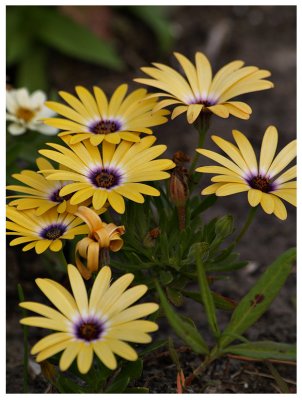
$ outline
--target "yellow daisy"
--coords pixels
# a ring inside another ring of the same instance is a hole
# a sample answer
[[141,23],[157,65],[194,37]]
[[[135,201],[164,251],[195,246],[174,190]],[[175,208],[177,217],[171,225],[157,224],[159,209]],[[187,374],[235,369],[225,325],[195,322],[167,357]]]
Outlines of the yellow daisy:
[[250,107],[245,103],[238,101],[229,101],[229,100],[242,94],[268,89],[273,87],[272,82],[262,79],[271,76],[270,71],[260,69],[254,66],[247,66],[243,67],[244,62],[239,60],[234,61],[226,65],[218,71],[212,79],[212,69],[208,59],[203,53],[197,52],[195,56],[195,66],[183,55],[175,52],[174,54],[181,66],[185,74],[186,79],[179,73],[170,67],[159,63],[153,63],[154,67],[147,67],[141,68],[143,72],[150,76],[154,79],[138,78],[134,81],[157,88],[163,91],[150,96],[163,97],[169,98],[159,102],[154,108],[154,112],[164,107],[176,104],[171,117],[172,119],[187,111],[187,119],[190,124],[196,120],[201,112],[209,112],[223,118],[228,118],[230,114],[242,119],[248,119],[252,111]]
[[[102,221],[96,212],[84,206],[80,206],[76,214],[79,217],[89,226],[89,235],[78,242],[75,249],[75,263],[81,274],[86,279],[91,279],[92,273],[97,271],[101,265],[102,259],[107,259],[105,265],[109,263],[109,250],[115,252],[119,251],[123,245],[123,240],[120,236],[124,234],[125,230],[124,226],[117,226],[112,223],[108,224]],[[80,257],[87,260],[87,267],[82,262]]]
[[[69,200],[72,195],[62,196],[58,195],[60,191],[65,185],[70,183],[70,181],[64,181],[60,180],[56,181],[50,181],[42,174],[35,171],[28,170],[24,170],[19,174],[13,174],[12,177],[18,180],[26,185],[7,185],[7,190],[19,192],[21,194],[8,196],[6,198],[14,198],[17,200],[10,201],[9,206],[16,206],[17,210],[23,210],[36,209],[36,214],[40,215],[55,207],[58,213],[62,213],[67,212],[72,213],[76,212],[78,205],[71,205]],[[42,170],[50,170],[54,169],[51,163],[47,160],[41,157],[36,160],[38,168]],[[90,201],[86,201],[82,204],[88,206]]]
[[218,196],[225,196],[246,191],[248,192],[248,201],[251,206],[255,207],[260,204],[265,212],[269,214],[274,213],[279,219],[284,220],[287,218],[287,212],[282,200],[285,200],[296,207],[296,180],[296,166],[293,166],[284,172],[283,171],[296,156],[296,140],[292,141],[287,145],[275,156],[278,140],[278,134],[277,129],[273,126],[269,126],[266,131],[263,138],[260,154],[260,160],[258,165],[254,150],[245,135],[236,130],[233,130],[233,136],[236,142],[237,147],[231,143],[217,136],[212,136],[212,140],[229,156],[229,159],[215,152],[204,149],[196,149],[199,153],[221,164],[221,166],[206,166],[197,168],[196,171],[206,173],[218,174],[211,179],[214,183],[203,190],[201,194],[211,194],[215,193]]
[[101,88],[94,86],[94,97],[85,87],[77,86],[75,89],[79,99],[71,94],[64,92],[58,92],[69,106],[54,102],[49,101],[45,103],[49,108],[66,118],[46,118],[44,121],[47,125],[58,128],[64,131],[59,134],[59,136],[72,135],[71,144],[79,142],[89,138],[92,145],[97,146],[104,140],[111,143],[118,144],[122,139],[133,142],[138,142],[140,133],[152,134],[150,127],[160,125],[168,121],[164,116],[170,113],[166,110],[162,110],[155,112],[152,111],[156,103],[157,99],[146,99],[147,91],[144,89],[137,89],[127,96],[128,84],[122,84],[115,90],[109,102]]
[[60,197],[74,193],[70,199],[70,204],[79,204],[86,200],[91,198],[94,209],[98,210],[103,207],[106,201],[119,213],[124,213],[125,209],[124,197],[139,203],[144,203],[144,194],[158,197],[160,193],[157,189],[139,182],[159,180],[169,178],[169,174],[164,171],[173,168],[175,164],[171,160],[165,159],[153,160],[167,149],[165,145],[152,146],[156,139],[154,136],[144,137],[139,143],[132,143],[128,141],[122,141],[118,146],[104,141],[102,145],[102,150],[91,145],[90,141],[69,145],[70,149],[60,145],[51,143],[47,144],[57,150],[39,150],[41,154],[65,166],[67,170],[48,171],[47,179],[54,180],[69,180],[75,182],[64,186],[59,193]]
[[40,216],[37,216],[34,210],[29,210],[19,211],[12,207],[7,205],[6,210],[8,235],[19,236],[10,242],[11,246],[28,243],[22,250],[27,251],[34,248],[37,254],[40,254],[49,249],[55,252],[60,251],[62,247],[62,240],[67,239],[72,239],[77,235],[87,234],[89,231],[88,226],[79,218],[69,213],[64,213],[58,214],[55,209],[52,209]]
[[144,303],[132,305],[145,294],[148,286],[140,285],[127,289],[135,277],[132,273],[126,274],[121,277],[110,286],[111,272],[109,267],[102,267],[95,280],[88,300],[86,288],[83,280],[79,272],[74,266],[69,264],[68,269],[69,280],[73,295],[57,282],[49,279],[36,279],[36,284],[57,309],[35,302],[21,302],[20,306],[41,315],[23,318],[20,322],[26,325],[50,329],[58,331],[45,337],[35,344],[31,351],[32,355],[37,355],[36,361],[40,362],[62,351],[59,366],[62,371],[67,370],[76,358],[79,371],[83,374],[87,373],[92,366],[94,352],[104,365],[110,369],[117,369],[117,364],[115,354],[129,361],[137,360],[137,352],[126,342],[141,343],[149,343],[152,339],[148,333],[158,330],[158,325],[151,321],[139,319],[154,312],[158,309],[158,305],[154,303]]

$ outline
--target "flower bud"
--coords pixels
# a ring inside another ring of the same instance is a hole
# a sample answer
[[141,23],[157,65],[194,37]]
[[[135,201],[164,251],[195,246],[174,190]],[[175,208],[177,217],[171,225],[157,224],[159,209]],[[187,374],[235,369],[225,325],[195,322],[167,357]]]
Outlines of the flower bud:
[[233,231],[234,230],[234,226],[233,217],[230,215],[226,215],[217,220],[216,224],[215,225],[215,235],[221,238],[225,238],[229,236]]

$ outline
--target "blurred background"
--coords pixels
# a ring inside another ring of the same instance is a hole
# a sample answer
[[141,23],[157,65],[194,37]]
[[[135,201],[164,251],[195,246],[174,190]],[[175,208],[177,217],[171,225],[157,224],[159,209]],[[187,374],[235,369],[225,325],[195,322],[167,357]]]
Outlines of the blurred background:
[[[82,85],[90,89],[95,85],[100,85],[109,96],[117,86],[126,81],[132,90],[140,86],[131,80],[142,75],[139,68],[155,61],[168,64],[178,70],[179,66],[172,51],[181,52],[193,61],[196,50],[204,52],[210,60],[214,72],[230,61],[241,59],[248,65],[254,65],[271,71],[275,89],[244,95],[240,98],[252,106],[253,113],[249,121],[242,121],[232,117],[226,120],[213,117],[205,147],[217,150],[210,140],[210,134],[216,134],[231,140],[231,129],[240,129],[259,150],[265,129],[272,124],[278,128],[280,149],[296,137],[296,7],[291,6],[76,6],[7,6],[7,88],[27,87],[31,91],[38,89],[46,91],[50,99],[57,99],[57,91],[62,90],[73,92],[76,85]],[[288,205],[288,220],[282,222],[260,210],[248,234],[239,245],[242,258],[250,261],[247,268],[237,273],[235,282],[223,282],[222,294],[240,297],[255,280],[259,273],[282,252],[296,243],[296,216],[294,207]],[[18,322],[20,316],[17,304],[16,284],[21,281],[27,296],[32,290],[34,277],[45,274],[41,269],[41,260],[34,253],[8,248],[7,257],[7,333],[7,392],[18,392],[22,390],[22,332]],[[270,311],[257,325],[257,331],[250,330],[251,340],[263,335],[268,339],[291,342],[295,341],[295,276],[293,275]],[[192,157],[197,144],[197,135],[183,115],[154,130],[159,142],[168,145],[167,156],[171,157],[175,151],[182,150]],[[8,183],[12,182],[10,174],[24,168],[35,168],[36,150],[51,138],[38,134],[13,138],[13,146],[8,148],[7,159]],[[205,218],[209,219],[231,213],[237,222],[236,228],[240,229],[248,211],[248,205],[244,194],[219,199]],[[206,161],[200,157],[199,165]]]

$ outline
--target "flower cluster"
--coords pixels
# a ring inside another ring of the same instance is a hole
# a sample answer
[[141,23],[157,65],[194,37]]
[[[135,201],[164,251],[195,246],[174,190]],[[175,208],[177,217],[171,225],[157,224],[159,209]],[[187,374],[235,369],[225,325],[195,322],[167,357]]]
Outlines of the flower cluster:
[[[129,93],[127,84],[119,85],[109,100],[101,88],[95,86],[92,93],[82,86],[75,86],[76,96],[66,92],[59,93],[66,104],[47,100],[40,90],[30,96],[26,89],[7,91],[8,130],[13,135],[19,135],[29,130],[50,134],[58,133],[61,143],[51,142],[38,152],[43,156],[36,159],[37,170],[26,169],[11,176],[20,183],[7,185],[9,202],[7,206],[7,235],[16,236],[9,245],[24,245],[23,251],[34,249],[38,255],[48,250],[55,252],[62,251],[66,241],[74,240],[74,263],[68,263],[67,270],[72,293],[60,284],[50,279],[35,279],[38,287],[56,308],[33,302],[23,301],[20,306],[39,315],[22,318],[21,324],[56,330],[36,343],[31,352],[39,363],[62,351],[59,366],[65,372],[77,358],[78,371],[87,374],[93,364],[94,353],[108,369],[115,369],[118,365],[115,355],[130,361],[138,359],[137,351],[126,342],[147,343],[151,341],[149,333],[158,330],[156,322],[140,319],[155,312],[159,306],[153,302],[132,305],[147,292],[147,285],[141,284],[128,288],[134,278],[134,274],[126,273],[111,284],[110,253],[123,249],[124,240],[120,237],[128,230],[123,215],[127,217],[129,202],[145,203],[145,196],[157,197],[163,194],[169,200],[166,188],[154,187],[153,182],[169,179],[170,202],[176,205],[180,231],[186,230],[186,205],[190,198],[195,177],[194,171],[199,153],[219,164],[197,167],[196,172],[213,174],[212,184],[202,189],[202,195],[214,194],[219,197],[246,191],[250,207],[258,207],[282,220],[288,217],[283,200],[296,206],[296,165],[285,170],[296,156],[296,140],[292,141],[277,154],[278,132],[274,126],[269,126],[264,134],[258,163],[254,149],[246,136],[237,130],[232,131],[236,145],[218,136],[212,136],[212,140],[226,155],[199,147],[189,171],[183,165],[191,159],[179,151],[172,160],[159,158],[167,149],[165,145],[155,145],[156,137],[151,129],[167,122],[168,111],[164,107],[174,106],[171,119],[186,113],[188,123],[198,127],[202,144],[212,114],[226,119],[231,115],[244,120],[249,119],[252,111],[249,105],[241,101],[231,99],[243,94],[272,88],[274,84],[264,78],[270,77],[270,72],[253,66],[244,66],[243,61],[237,60],[225,65],[212,78],[212,68],[206,56],[197,51],[194,64],[182,54],[174,53],[186,77],[168,66],[156,63],[141,70],[153,79],[138,78],[134,81],[159,89],[160,93],[149,93],[142,87]],[[161,234],[162,227],[148,228],[154,242]],[[93,282],[89,296],[83,278]],[[157,221],[165,214],[159,205],[156,216]],[[148,203],[145,207],[146,216],[152,207]],[[166,242],[161,251],[168,251]],[[167,263],[172,263],[171,258],[167,257]],[[161,302],[164,295],[159,291]],[[185,262],[191,258],[187,253]],[[151,255],[149,264],[155,260]]]

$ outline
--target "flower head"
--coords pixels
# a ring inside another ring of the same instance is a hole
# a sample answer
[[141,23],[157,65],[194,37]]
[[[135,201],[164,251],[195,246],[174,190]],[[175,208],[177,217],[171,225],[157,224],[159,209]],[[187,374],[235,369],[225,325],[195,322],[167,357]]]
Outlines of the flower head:
[[248,119],[252,111],[250,107],[245,103],[238,101],[229,101],[229,100],[242,94],[272,88],[273,84],[269,81],[262,79],[271,76],[269,71],[260,69],[254,66],[249,66],[243,67],[244,62],[239,60],[231,62],[219,70],[212,79],[212,68],[206,56],[202,52],[197,52],[195,56],[196,65],[193,65],[186,57],[179,53],[174,53],[185,74],[186,80],[182,75],[172,68],[162,64],[157,63],[153,63],[154,67],[145,67],[141,70],[154,79],[147,79],[143,78],[133,79],[137,82],[151,86],[163,91],[153,95],[157,97],[165,97],[169,98],[158,103],[154,108],[154,112],[164,107],[175,105],[171,118],[173,119],[182,113],[187,112],[187,119],[189,123],[193,123],[198,117],[201,112],[209,112],[217,115],[223,118],[228,118],[230,114],[242,119]]
[[45,93],[39,90],[34,92],[30,95],[26,88],[19,89],[6,91],[6,104],[7,112],[6,119],[13,122],[8,127],[9,133],[13,135],[20,135],[26,132],[27,129],[39,132],[46,135],[52,135],[57,133],[57,129],[45,125],[42,120],[44,118],[53,116],[55,113],[44,106],[44,104],[46,97]]
[[22,250],[27,251],[35,247],[36,254],[40,254],[49,249],[55,252],[60,251],[62,247],[62,240],[67,239],[72,239],[77,235],[87,234],[89,230],[86,224],[83,224],[82,220],[74,215],[66,212],[61,214],[57,213],[55,209],[52,209],[40,216],[36,215],[35,210],[29,210],[19,211],[13,207],[7,205],[6,210],[8,235],[19,236],[10,242],[11,246],[27,243]]
[[[93,272],[96,272],[99,268],[102,255],[106,255],[109,250],[116,252],[120,250],[123,245],[123,241],[121,238],[125,231],[124,226],[117,226],[112,223],[108,224],[102,221],[95,211],[84,206],[80,206],[76,214],[79,217],[89,226],[89,235],[78,242],[75,249],[76,259],[76,264],[82,276],[86,279],[90,279]],[[81,261],[80,256],[87,260],[87,268]]]
[[88,372],[92,364],[94,353],[109,369],[115,369],[117,365],[115,354],[131,362],[137,359],[137,352],[126,342],[143,343],[149,343],[152,339],[148,333],[158,330],[158,325],[151,321],[140,319],[158,310],[158,305],[154,303],[144,303],[132,306],[136,301],[144,295],[147,290],[147,285],[138,285],[127,290],[134,278],[133,274],[125,274],[110,286],[111,270],[107,266],[102,268],[95,279],[89,298],[88,297],[84,282],[78,270],[72,265],[68,265],[68,274],[73,295],[58,283],[49,279],[36,279],[37,284],[41,290],[57,309],[35,302],[21,302],[20,306],[41,315],[24,318],[19,322],[26,325],[50,329],[58,331],[45,337],[35,344],[31,351],[32,354],[37,355],[36,361],[40,362],[62,351],[59,366],[61,370],[66,371],[77,357],[78,370],[84,374]]
[[241,192],[248,191],[248,203],[253,207],[260,204],[265,212],[269,214],[274,213],[278,218],[283,220],[287,218],[287,212],[282,200],[285,200],[296,207],[296,181],[294,180],[296,176],[296,166],[293,166],[284,172],[283,171],[296,156],[296,140],[294,140],[286,146],[275,156],[278,140],[278,134],[277,129],[273,126],[269,126],[266,131],[263,138],[260,155],[260,160],[258,165],[255,153],[247,137],[238,131],[233,130],[233,136],[236,142],[237,147],[231,143],[217,136],[212,136],[212,140],[229,156],[229,159],[215,152],[204,149],[196,149],[199,153],[219,163],[222,166],[206,166],[197,168],[196,171],[206,173],[218,174],[211,179],[214,183],[203,190],[201,194],[211,194],[215,193],[218,196],[225,196]]
[[70,204],[79,204],[88,199],[92,199],[93,206],[97,211],[108,201],[113,208],[119,213],[124,213],[125,209],[124,197],[139,203],[145,202],[142,194],[156,196],[160,194],[158,190],[140,182],[165,179],[171,175],[164,171],[174,167],[172,160],[164,159],[153,160],[167,149],[165,145],[152,146],[156,139],[154,136],[144,137],[139,143],[132,143],[128,141],[123,141],[117,146],[106,141],[102,142],[102,150],[91,145],[90,141],[74,144],[68,144],[70,149],[60,145],[48,143],[56,150],[39,150],[41,154],[61,164],[67,169],[65,170],[50,171],[46,179],[55,180],[61,179],[75,182],[68,184],[61,189],[59,195],[64,196],[74,193],[70,199]]
[[156,99],[146,99],[147,90],[143,89],[137,89],[127,96],[128,84],[123,84],[116,89],[109,102],[101,88],[94,86],[94,96],[84,87],[78,86],[75,89],[79,98],[65,92],[58,92],[68,105],[61,104],[56,102],[46,102],[48,107],[66,118],[51,118],[45,119],[45,123],[49,125],[64,130],[58,136],[72,135],[71,144],[77,143],[86,139],[89,139],[92,145],[97,146],[104,140],[110,143],[118,144],[122,139],[133,142],[138,142],[140,133],[152,134],[151,127],[163,124],[168,120],[163,116],[170,113],[166,110],[162,110],[155,112],[152,111],[156,103]]
[[[71,205],[69,200],[72,195],[61,196],[59,195],[60,191],[66,184],[70,184],[70,181],[64,181],[60,180],[56,181],[50,181],[46,179],[47,174],[38,173],[38,172],[30,170],[24,170],[19,174],[14,174],[11,176],[25,185],[8,185],[6,188],[11,191],[21,192],[17,195],[6,196],[9,198],[16,198],[10,202],[9,205],[16,206],[17,210],[22,210],[35,209],[37,215],[41,215],[51,209],[55,207],[58,213],[62,213],[66,212],[73,213],[77,210],[78,205]],[[55,169],[49,161],[41,157],[36,160],[37,165],[39,169],[50,171]],[[85,201],[82,205],[89,205],[90,201]]]

